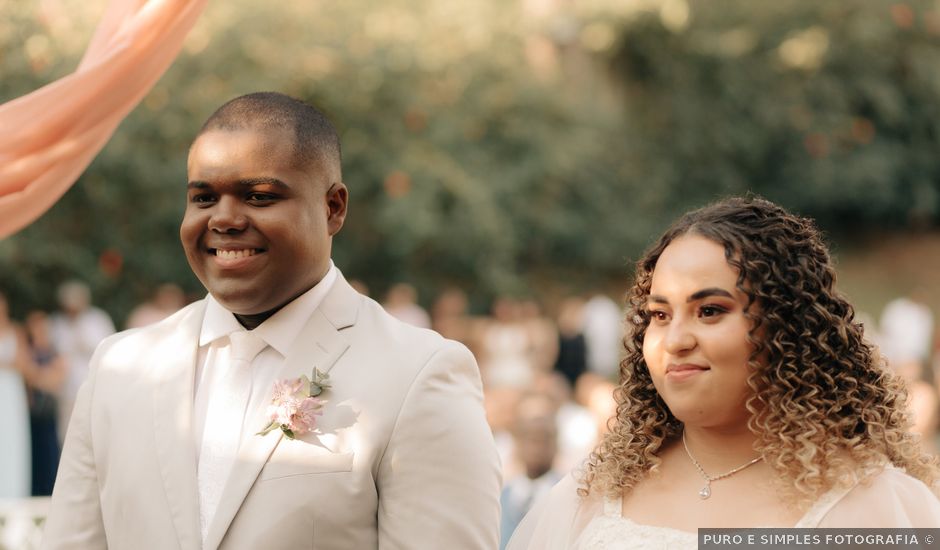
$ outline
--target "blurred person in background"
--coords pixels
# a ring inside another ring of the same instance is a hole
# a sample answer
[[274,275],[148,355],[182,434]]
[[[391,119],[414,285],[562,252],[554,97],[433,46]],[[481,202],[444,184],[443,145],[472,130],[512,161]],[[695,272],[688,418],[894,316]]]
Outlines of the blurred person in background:
[[531,355],[533,346],[530,332],[522,321],[518,301],[508,296],[499,296],[493,301],[491,318],[485,320],[479,330],[478,348],[481,373],[485,388],[506,387],[520,389],[527,388],[531,385],[535,371]]
[[68,372],[64,359],[56,350],[52,342],[50,322],[45,312],[35,311],[28,314],[25,324],[31,362],[26,376],[28,385],[32,450],[32,496],[48,496],[52,494],[61,451],[59,431],[64,428],[58,426],[58,400],[56,396],[60,394]]
[[509,387],[484,387],[484,404],[487,423],[494,439],[501,466],[501,479],[506,480],[518,474],[518,465],[514,459],[515,445],[512,435],[516,412],[517,404],[525,390]]
[[155,323],[168,317],[186,305],[186,296],[180,287],[171,283],[166,283],[158,286],[152,297],[132,310],[128,317],[126,328],[137,328]]
[[557,372],[540,373],[534,380],[531,391],[549,397],[553,401],[556,412],[556,424],[558,428],[558,451],[555,461],[555,468],[561,472],[568,472],[578,467],[597,442],[599,432],[594,414],[585,406],[573,398],[572,387],[563,375]]
[[574,400],[589,411],[594,422],[598,436],[606,434],[608,430],[608,422],[616,413],[616,402],[614,396],[614,392],[617,386],[606,378],[592,372],[588,372],[579,377],[574,389]]
[[563,475],[554,468],[557,447],[556,404],[551,397],[538,393],[529,393],[522,396],[516,405],[512,431],[512,436],[514,443],[514,459],[518,464],[522,473],[511,477],[504,485],[501,496],[500,549],[505,548],[514,530],[535,501],[547,494]]
[[615,380],[618,372],[622,349],[623,315],[621,308],[608,296],[601,294],[596,294],[586,301],[583,310],[583,331],[587,354],[587,366],[588,370],[610,380]]
[[927,380],[925,373],[924,362],[911,358],[906,360],[889,360],[889,364],[892,368],[906,383],[909,395],[908,410],[911,417],[913,432],[920,436],[924,452],[936,454],[940,451],[937,445],[938,430],[940,422],[940,400],[936,387]]
[[508,548],[602,550],[696,547],[698,528],[787,527],[940,527],[940,459],[923,453],[905,412],[906,396],[903,382],[891,373],[854,318],[853,308],[835,288],[835,274],[827,248],[814,224],[760,198],[730,198],[687,213],[674,223],[639,260],[629,299],[627,354],[622,363],[615,421],[580,473],[565,478],[520,525]]
[[[935,334],[932,356],[930,364],[932,379],[934,390],[940,397],[940,333]],[[935,438],[935,443],[940,450],[940,432]],[[937,427],[939,433],[940,431],[940,426]]]
[[4,294],[0,294],[0,450],[0,498],[22,498],[30,495],[31,466],[29,412],[24,376],[28,369],[28,350],[25,336],[21,328],[10,319],[8,303]]
[[559,307],[557,318],[558,337],[557,354],[554,366],[554,370],[564,376],[570,387],[574,387],[579,377],[587,371],[587,349],[585,335],[583,331],[584,323],[584,302],[580,298],[571,297],[562,301]]
[[934,328],[934,314],[924,302],[922,289],[917,288],[910,293],[910,297],[899,297],[889,302],[885,307],[880,318],[880,338],[883,353],[893,362],[902,362],[915,361],[924,362],[930,359],[931,344]]
[[440,293],[433,303],[431,310],[431,328],[446,338],[452,339],[468,345],[471,340],[471,329],[468,314],[468,300],[465,292],[458,288],[452,286]]
[[542,306],[537,300],[530,298],[519,301],[518,306],[520,323],[526,330],[529,343],[529,356],[532,367],[538,373],[544,373],[552,370],[558,351],[558,333],[555,323],[543,314]]
[[391,315],[402,321],[414,326],[422,328],[431,328],[431,321],[427,311],[418,304],[418,294],[416,289],[412,285],[405,283],[397,283],[389,289],[382,304],[383,308]]
[[927,452],[936,454],[938,450],[936,441],[940,411],[940,400],[937,389],[929,380],[928,361],[930,357],[934,327],[933,313],[923,298],[923,289],[915,288],[908,297],[899,297],[889,302],[885,307],[881,317],[877,340],[890,366],[907,384],[909,396],[908,409],[911,415],[914,432],[921,436],[923,449]]
[[65,359],[67,370],[65,382],[58,397],[59,415],[59,429],[60,444],[64,437],[79,388],[88,375],[89,362],[98,344],[105,338],[115,332],[115,327],[109,315],[91,304],[91,292],[87,284],[76,280],[64,282],[58,289],[57,296],[61,311],[52,316],[51,325],[52,340],[55,347]]

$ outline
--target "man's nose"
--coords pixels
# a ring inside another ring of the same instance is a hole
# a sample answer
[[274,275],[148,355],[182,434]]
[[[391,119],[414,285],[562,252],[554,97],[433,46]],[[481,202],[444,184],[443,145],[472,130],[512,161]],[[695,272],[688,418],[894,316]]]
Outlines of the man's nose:
[[208,226],[210,230],[222,233],[236,232],[245,230],[248,225],[248,219],[244,210],[244,205],[238,198],[229,196],[222,196],[213,209]]
[[675,318],[669,325],[664,340],[664,347],[666,352],[672,355],[680,355],[693,349],[696,345],[696,339],[689,325],[689,321],[683,318]]

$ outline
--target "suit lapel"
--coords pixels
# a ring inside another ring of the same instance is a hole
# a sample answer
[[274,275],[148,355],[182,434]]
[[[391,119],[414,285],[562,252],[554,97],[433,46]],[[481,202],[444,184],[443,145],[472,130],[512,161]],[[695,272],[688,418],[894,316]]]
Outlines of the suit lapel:
[[199,550],[201,542],[199,523],[199,500],[196,475],[196,451],[191,429],[192,423],[195,364],[198,350],[198,338],[205,309],[205,300],[187,309],[169,335],[161,339],[152,351],[150,374],[156,377],[153,396],[153,415],[156,452],[171,514],[182,549]]
[[[276,379],[297,378],[304,374],[310,376],[315,367],[328,373],[349,347],[349,343],[342,330],[353,325],[357,317],[361,296],[353,290],[339,273],[333,287],[298,335],[287,354]],[[246,430],[252,430],[243,439],[229,478],[224,489],[215,515],[210,524],[204,548],[208,550],[218,547],[247,495],[272,452],[282,438],[282,433],[279,429],[262,436],[254,435],[268,423],[265,406],[249,412],[246,422]]]

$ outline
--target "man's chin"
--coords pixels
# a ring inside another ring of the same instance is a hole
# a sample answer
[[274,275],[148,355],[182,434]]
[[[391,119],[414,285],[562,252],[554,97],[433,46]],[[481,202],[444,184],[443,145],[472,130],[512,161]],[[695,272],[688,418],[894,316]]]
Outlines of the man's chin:
[[237,315],[253,316],[262,314],[270,310],[279,308],[279,306],[270,304],[268,300],[259,300],[260,296],[260,292],[240,289],[230,289],[210,288],[209,291],[215,300],[227,310]]
[[266,318],[273,314],[303,293],[306,290],[298,290],[294,292],[288,292],[286,284],[276,288],[268,284],[243,284],[247,281],[225,280],[216,279],[209,285],[205,285],[215,300],[227,310],[240,317]]

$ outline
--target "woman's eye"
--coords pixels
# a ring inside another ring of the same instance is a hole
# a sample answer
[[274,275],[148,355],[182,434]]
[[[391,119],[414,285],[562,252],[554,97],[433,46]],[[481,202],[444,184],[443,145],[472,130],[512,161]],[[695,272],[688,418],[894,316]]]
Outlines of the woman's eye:
[[649,314],[651,320],[659,322],[663,322],[667,320],[668,316],[666,312],[659,310],[653,310],[649,312]]
[[705,318],[714,317],[726,312],[727,310],[719,306],[710,305],[706,305],[701,307],[699,312],[700,316]]

